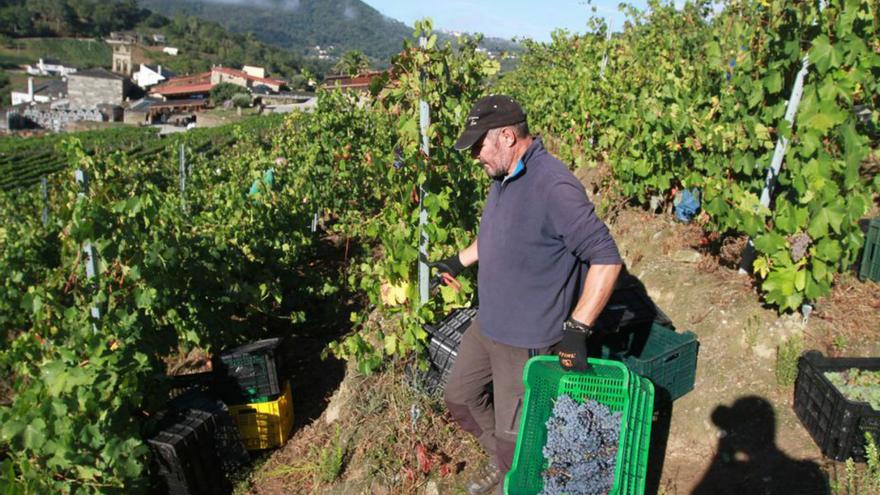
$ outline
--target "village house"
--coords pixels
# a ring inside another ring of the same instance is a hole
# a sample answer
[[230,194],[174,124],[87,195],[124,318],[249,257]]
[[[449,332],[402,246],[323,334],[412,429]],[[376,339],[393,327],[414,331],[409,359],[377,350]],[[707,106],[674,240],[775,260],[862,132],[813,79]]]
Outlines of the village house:
[[145,89],[167,80],[175,76],[175,74],[167,69],[163,69],[161,65],[157,65],[140,64],[138,71],[133,74],[132,79],[137,85]]
[[68,99],[72,108],[88,108],[95,107],[101,104],[109,104],[118,105],[123,103],[131,87],[131,83],[127,77],[100,68],[86,70],[71,74],[68,78]]
[[150,94],[167,100],[176,99],[207,98],[214,85],[211,80],[211,72],[206,72],[195,75],[176,77],[170,79],[163,84],[154,87],[150,90]]
[[230,83],[241,87],[252,92],[261,93],[279,93],[286,83],[281,80],[253,75],[261,73],[265,74],[264,69],[251,67],[251,73],[239,70],[218,66],[207,72],[191,76],[177,77],[171,78],[163,84],[154,87],[149,91],[153,95],[158,96],[167,100],[172,99],[208,97],[212,88],[221,83]]
[[224,82],[235,84],[244,88],[250,89],[256,86],[264,86],[268,88],[273,92],[279,92],[285,84],[285,81],[269,78],[255,76],[244,71],[219,66],[212,68],[211,74],[211,81],[214,85]]
[[67,97],[67,81],[63,79],[52,80],[35,83],[33,77],[29,77],[26,91],[11,91],[11,102],[13,106],[28,103],[50,103],[63,100]]
[[327,89],[338,89],[356,91],[368,91],[372,81],[382,75],[383,71],[369,71],[356,76],[342,75],[332,75],[326,76],[322,84],[322,88]]
[[179,53],[179,49],[175,47],[171,47],[167,46],[162,49],[163,53],[173,56],[177,56]]
[[59,61],[49,58],[40,58],[35,65],[26,65],[25,68],[26,72],[31,75],[44,76],[57,76],[64,77],[78,70],[74,67],[65,65]]

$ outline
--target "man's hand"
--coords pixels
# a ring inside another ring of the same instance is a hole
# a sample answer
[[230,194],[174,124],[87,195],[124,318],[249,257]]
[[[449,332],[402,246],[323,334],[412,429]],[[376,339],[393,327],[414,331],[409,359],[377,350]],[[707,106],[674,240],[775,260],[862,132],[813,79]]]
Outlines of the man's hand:
[[582,372],[588,370],[589,366],[587,362],[587,340],[593,332],[591,327],[570,317],[563,325],[563,338],[559,346],[557,353],[560,364],[566,371],[573,371]]
[[457,253],[445,259],[430,264],[430,266],[436,268],[439,273],[447,273],[454,278],[458,276],[465,268],[460,259]]
[[429,262],[426,257],[420,254],[420,260],[430,267],[435,269],[437,272],[430,280],[429,289],[433,295],[437,288],[442,284],[452,287],[456,291],[460,290],[461,285],[455,277],[465,268],[457,254],[436,262]]

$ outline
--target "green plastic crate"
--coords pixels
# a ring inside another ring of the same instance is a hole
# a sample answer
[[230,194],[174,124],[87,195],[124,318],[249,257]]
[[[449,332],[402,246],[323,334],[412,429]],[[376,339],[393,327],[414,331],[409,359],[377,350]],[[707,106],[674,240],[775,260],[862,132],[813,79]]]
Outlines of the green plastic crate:
[[674,400],[694,389],[699,343],[692,332],[678,333],[662,325],[654,324],[643,341],[625,353],[611,356],[612,359],[619,359],[633,372],[651,380],[658,392],[662,392],[670,400]]
[[620,473],[619,491],[611,493],[628,494],[644,494],[647,473],[653,416],[654,394],[654,387],[649,379],[633,376],[633,383],[638,385],[631,388],[632,392],[630,419],[627,423],[628,440],[623,444],[625,448],[624,457],[625,461],[630,468]]
[[872,219],[869,225],[861,261],[859,275],[862,280],[869,279],[876,282],[880,282],[880,217]]
[[563,371],[556,356],[536,356],[527,362],[524,371],[525,397],[513,465],[503,481],[506,495],[537,495],[543,488],[541,472],[547,467],[542,452],[546,439],[546,421],[551,416],[555,398],[565,393],[580,401],[589,398],[608,406],[612,411],[622,413],[620,442],[615,466],[614,483],[610,495],[640,495],[644,493],[654,396],[651,382],[635,375],[620,362],[589,358],[591,369],[582,373]]

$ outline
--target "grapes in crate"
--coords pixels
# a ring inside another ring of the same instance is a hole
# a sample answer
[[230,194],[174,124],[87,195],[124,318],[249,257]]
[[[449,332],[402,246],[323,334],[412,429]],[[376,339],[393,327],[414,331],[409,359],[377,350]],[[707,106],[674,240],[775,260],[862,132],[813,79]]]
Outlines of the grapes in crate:
[[589,399],[580,404],[567,395],[560,395],[555,402],[552,415],[546,423],[548,437],[542,453],[548,465],[542,474],[544,485],[541,495],[594,495],[607,494],[612,487],[621,425],[621,412],[612,412],[604,405]]

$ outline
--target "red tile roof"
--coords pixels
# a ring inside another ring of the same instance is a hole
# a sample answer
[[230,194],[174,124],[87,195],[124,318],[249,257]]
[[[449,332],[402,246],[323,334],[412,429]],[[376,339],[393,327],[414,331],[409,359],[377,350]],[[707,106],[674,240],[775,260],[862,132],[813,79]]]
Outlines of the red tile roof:
[[363,73],[357,76],[339,75],[333,75],[325,77],[322,87],[331,88],[337,87],[342,88],[368,88],[371,81],[382,74],[381,70],[372,72]]
[[165,96],[204,93],[210,92],[214,85],[210,82],[205,83],[183,84],[170,84],[154,87],[151,91],[151,93],[158,94]]

